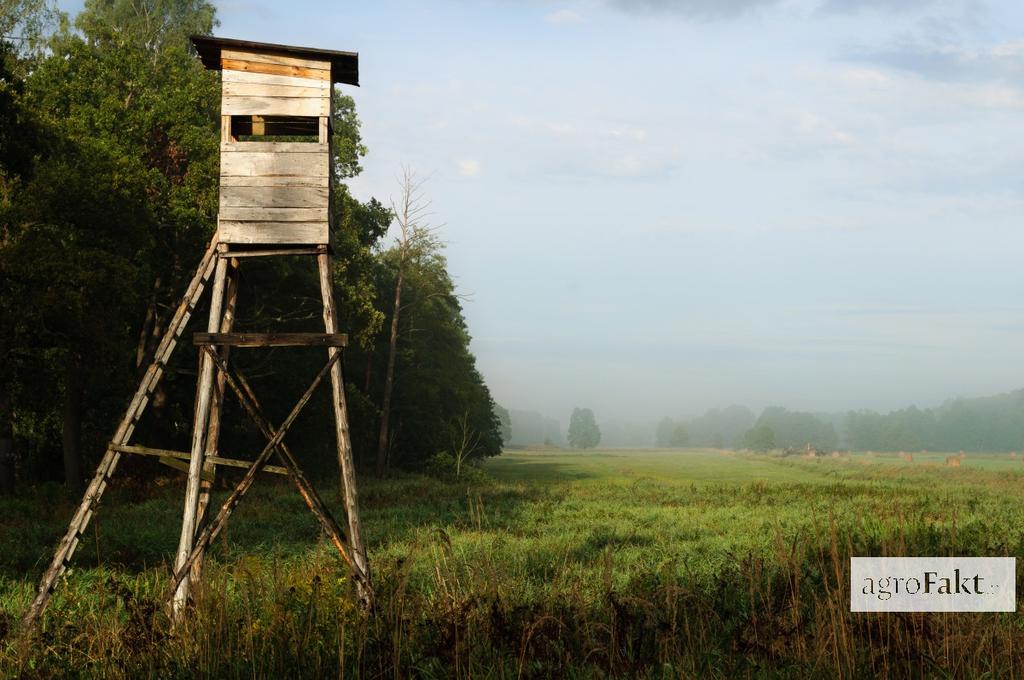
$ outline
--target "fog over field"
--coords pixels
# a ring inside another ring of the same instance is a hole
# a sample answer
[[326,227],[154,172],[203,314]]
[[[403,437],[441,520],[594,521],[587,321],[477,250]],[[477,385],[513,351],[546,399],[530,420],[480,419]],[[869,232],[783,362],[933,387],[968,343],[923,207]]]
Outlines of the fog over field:
[[354,92],[372,160],[352,186],[359,198],[396,194],[395,171],[404,162],[429,176],[437,223],[444,223],[451,269],[461,288],[479,365],[498,403],[565,421],[574,405],[633,421],[740,403],[757,411],[772,403],[813,412],[936,406],[949,397],[1002,393],[1024,385],[1021,232],[1024,112],[1024,5],[1018,2],[955,0],[906,2],[827,0],[483,2],[267,3],[239,0],[219,4],[220,35],[361,51],[361,88]]
[[1024,554],[1024,0],[291,0],[12,0],[0,8],[0,678],[588,678],[1019,677],[1024,666],[1024,611],[1015,596]]

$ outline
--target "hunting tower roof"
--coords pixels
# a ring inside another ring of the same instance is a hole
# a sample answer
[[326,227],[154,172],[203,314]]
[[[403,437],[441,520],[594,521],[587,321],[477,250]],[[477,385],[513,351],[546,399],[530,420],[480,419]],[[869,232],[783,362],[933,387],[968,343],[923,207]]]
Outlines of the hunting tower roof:
[[208,70],[221,70],[221,49],[243,50],[283,56],[328,61],[331,65],[331,82],[358,86],[358,53],[258,42],[210,36],[193,35],[191,40],[197,51],[202,62]]

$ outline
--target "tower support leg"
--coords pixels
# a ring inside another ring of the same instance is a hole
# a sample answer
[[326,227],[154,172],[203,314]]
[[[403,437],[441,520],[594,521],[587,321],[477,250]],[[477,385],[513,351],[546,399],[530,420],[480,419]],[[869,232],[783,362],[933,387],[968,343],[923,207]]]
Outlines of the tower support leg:
[[[335,361],[331,369],[331,400],[334,413],[341,489],[347,517],[350,547],[356,567],[365,577],[366,583],[357,583],[358,595],[363,606],[372,606],[372,583],[367,554],[364,545],[358,506],[358,498],[348,419],[341,361]],[[317,257],[326,333],[337,333],[338,326],[333,284],[331,256],[327,253],[319,253]],[[331,358],[342,349],[331,346],[328,351]]]
[[[204,461],[206,436],[214,390],[214,366],[211,358],[205,353],[200,356],[199,382],[192,435],[191,455],[187,480],[181,534],[175,562],[175,573],[179,570],[191,552],[195,538],[201,481]],[[212,333],[219,331],[223,309],[227,263],[226,259],[218,257],[214,277],[208,325],[208,331]],[[184,578],[178,586],[172,603],[173,615],[177,619],[187,602],[191,580]]]
[[[197,529],[202,526],[209,503],[216,473],[216,466],[209,458],[217,456],[221,426],[221,417],[225,387],[225,376],[218,370],[215,375],[213,399],[210,406],[210,413],[205,446],[205,457],[200,485],[200,490],[196,522]],[[227,274],[226,297],[220,327],[220,333],[229,333],[233,330],[238,291],[238,272],[239,262],[237,258],[230,258]],[[194,583],[200,583],[202,576],[204,554],[201,552],[198,558],[193,563],[189,578]],[[222,357],[227,360],[230,348],[225,346],[220,351]]]

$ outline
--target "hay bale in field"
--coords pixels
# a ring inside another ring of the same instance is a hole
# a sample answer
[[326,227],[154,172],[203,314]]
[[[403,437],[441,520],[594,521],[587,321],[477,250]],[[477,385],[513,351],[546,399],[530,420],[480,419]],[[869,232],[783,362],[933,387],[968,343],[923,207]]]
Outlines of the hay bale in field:
[[839,458],[841,455],[838,451],[834,451],[831,453],[831,457],[834,458]]
[[1009,454],[1009,457],[1012,459],[1016,459],[1017,457],[1017,453],[1014,451]]
[[947,467],[961,467],[961,456],[947,456],[945,463]]

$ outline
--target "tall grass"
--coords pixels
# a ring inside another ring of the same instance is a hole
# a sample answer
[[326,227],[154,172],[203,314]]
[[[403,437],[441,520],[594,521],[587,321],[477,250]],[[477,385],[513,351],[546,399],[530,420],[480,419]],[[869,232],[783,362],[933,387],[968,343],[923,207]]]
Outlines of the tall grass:
[[[128,554],[119,534],[140,538],[134,509],[114,510],[90,543],[50,606],[39,639],[26,650],[5,642],[0,674],[29,677],[496,677],[1015,677],[1024,674],[1024,622],[1015,614],[869,614],[848,612],[850,555],[1022,555],[1024,508],[1019,473],[861,466],[853,463],[727,458],[715,456],[546,458],[523,453],[491,467],[498,481],[448,484],[417,477],[365,482],[361,490],[378,598],[373,616],[358,610],[340,564],[286,486],[264,487],[233,520],[230,536],[212,555],[194,609],[183,624],[171,628],[162,607],[170,549],[149,547],[157,539],[173,548],[178,494],[145,501],[146,514],[162,521]],[[15,633],[17,615],[29,600],[38,569],[24,566],[30,554],[46,553],[47,542],[10,547],[0,585],[0,632]],[[719,481],[731,471],[738,482]]]

